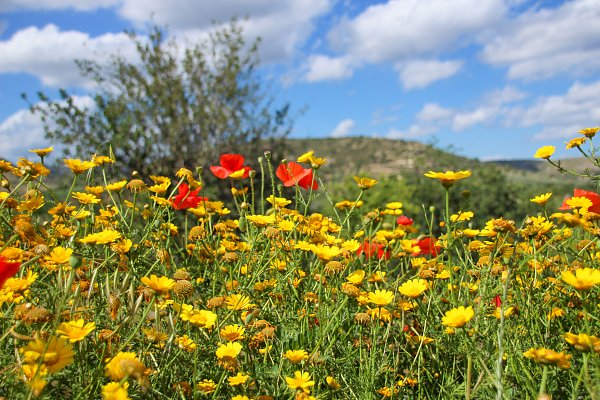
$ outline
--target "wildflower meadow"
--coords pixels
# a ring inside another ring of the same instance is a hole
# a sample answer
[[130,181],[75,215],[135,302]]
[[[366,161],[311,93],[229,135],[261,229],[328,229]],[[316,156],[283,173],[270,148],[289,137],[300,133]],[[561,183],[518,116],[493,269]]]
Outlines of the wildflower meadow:
[[[224,154],[209,167],[173,171],[173,176],[120,176],[110,155],[96,155],[89,160],[65,159],[72,183],[67,190],[58,190],[47,183],[50,172],[44,161],[53,148],[32,150],[32,158],[0,163],[0,397],[8,399],[415,399],[600,399],[600,245],[600,194],[576,188],[558,210],[545,207],[553,193],[542,193],[531,199],[538,211],[521,222],[497,217],[478,227],[471,221],[478,209],[460,209],[449,201],[449,194],[472,175],[471,171],[425,171],[423,178],[435,180],[447,198],[444,207],[424,207],[424,216],[404,215],[402,198],[394,198],[372,210],[362,206],[377,179],[355,176],[355,197],[342,199],[329,191],[319,172],[328,167],[326,156],[309,151],[292,161],[273,160],[268,152],[258,160],[259,170],[249,168],[242,154]],[[599,128],[587,128],[566,144],[598,166],[593,139]],[[202,174],[213,174],[231,194],[222,200],[205,194]],[[552,159],[553,148],[545,146],[534,155],[562,167]],[[318,198],[330,206],[315,210],[312,202]]]

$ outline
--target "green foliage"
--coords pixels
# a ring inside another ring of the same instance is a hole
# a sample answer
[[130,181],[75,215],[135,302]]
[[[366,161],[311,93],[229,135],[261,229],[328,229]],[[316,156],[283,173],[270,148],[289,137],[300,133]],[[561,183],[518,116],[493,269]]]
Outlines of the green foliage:
[[147,40],[130,33],[140,62],[133,63],[118,55],[111,55],[107,64],[92,60],[77,61],[82,76],[92,80],[98,90],[94,97],[94,106],[86,109],[78,105],[74,97],[64,90],[60,90],[60,100],[52,101],[44,93],[39,93],[40,102],[30,108],[44,120],[47,138],[65,145],[65,155],[86,158],[94,151],[109,153],[109,145],[120,168],[126,172],[138,171],[144,176],[171,173],[178,168],[207,163],[215,163],[221,153],[242,151],[253,160],[266,148],[276,152],[282,149],[282,140],[291,130],[288,103],[279,108],[273,108],[273,98],[265,91],[257,71],[259,42],[246,43],[240,27],[233,21],[229,26],[218,30],[205,41],[183,49],[174,39],[167,41],[162,30],[155,27]]

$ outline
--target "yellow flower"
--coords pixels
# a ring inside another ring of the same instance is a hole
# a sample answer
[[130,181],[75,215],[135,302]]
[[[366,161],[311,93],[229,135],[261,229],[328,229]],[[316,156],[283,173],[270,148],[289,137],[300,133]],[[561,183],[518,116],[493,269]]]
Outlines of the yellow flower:
[[248,375],[246,375],[238,371],[237,375],[236,375],[232,377],[228,377],[228,381],[230,386],[236,386],[241,385],[247,382],[247,380],[251,377]]
[[77,199],[80,203],[81,204],[85,205],[90,204],[96,204],[100,202],[100,198],[93,194],[81,192],[74,192],[73,194],[73,198]]
[[209,394],[215,391],[217,386],[215,382],[212,380],[208,379],[204,379],[196,384],[196,389],[200,391],[205,394]]
[[462,170],[464,171],[460,171],[454,172],[455,171],[438,172],[428,171],[430,172],[423,174],[427,177],[440,180],[440,181],[445,188],[449,188],[458,180],[466,178],[471,176],[471,171],[467,170]]
[[442,324],[448,327],[455,328],[459,328],[465,325],[471,320],[474,315],[474,309],[470,306],[465,308],[464,306],[460,306],[460,307],[452,309],[446,312],[442,320]]
[[565,202],[570,208],[578,211],[582,213],[584,213],[594,204],[591,200],[586,197],[572,197],[568,199]]
[[65,264],[69,262],[74,250],[65,248],[59,246],[54,248],[45,258],[48,261],[55,264]]
[[555,150],[555,146],[543,146],[536,151],[534,155],[534,158],[548,159],[554,154]]
[[121,238],[121,234],[114,230],[109,229],[96,233],[90,234],[83,238],[78,241],[82,243],[97,244],[109,244],[114,242]]
[[375,292],[368,292],[368,301],[380,307],[385,306],[391,303],[394,299],[394,295],[392,291],[384,290],[375,290]]
[[460,212],[457,214],[452,214],[450,218],[451,222],[455,222],[468,221],[473,218],[474,214],[474,213],[470,211],[465,211],[467,212]]
[[236,358],[240,353],[242,349],[242,345],[237,342],[228,342],[228,343],[220,345],[216,351],[216,355],[218,359],[223,360],[231,360]]
[[570,359],[573,357],[562,352],[559,353],[549,349],[541,348],[536,349],[532,348],[527,351],[523,353],[524,357],[528,358],[538,363],[546,365],[553,365],[557,366],[562,369],[566,369],[570,367]]
[[563,271],[561,276],[563,281],[577,290],[585,291],[590,289],[594,286],[600,283],[600,270],[596,269],[588,268],[580,268],[576,270],[574,275],[571,271]]
[[171,290],[174,286],[176,282],[168,277],[163,276],[159,278],[157,275],[153,274],[149,277],[151,278],[145,277],[141,278],[141,282],[148,287],[154,291],[160,293],[165,293]]
[[578,350],[583,352],[587,352],[594,351],[600,354],[600,338],[582,333],[576,335],[570,332],[565,334],[565,339],[568,343],[572,345]]
[[553,320],[553,319],[562,317],[566,314],[564,310],[560,308],[556,307],[554,307],[547,316],[548,321],[549,320]]
[[317,169],[321,166],[326,163],[326,159],[324,158],[319,158],[314,156],[314,151],[311,150],[298,157],[297,162],[301,162],[310,164],[313,169]]
[[110,359],[105,368],[105,375],[109,377],[113,381],[117,382],[129,376],[138,379],[142,377],[146,369],[145,365],[139,360],[134,352],[120,352]]
[[75,175],[81,174],[86,171],[94,167],[96,165],[92,162],[88,161],[83,161],[79,159],[63,159],[64,163]]
[[44,365],[49,373],[54,373],[60,371],[66,366],[72,363],[74,355],[73,346],[64,339],[53,335],[48,341],[42,339],[38,339],[31,341],[24,347],[19,350],[24,356],[23,362],[29,364],[36,364],[40,363]]
[[54,150],[53,146],[50,147],[42,149],[33,149],[28,151],[34,153],[40,157],[44,157],[50,153]]
[[535,198],[530,199],[530,201],[539,205],[545,205],[546,203],[552,195],[552,193],[546,193],[541,195],[540,195],[533,197]]
[[271,225],[275,223],[275,215],[249,215],[251,216],[246,216],[246,219],[252,223],[254,225],[258,227],[264,227],[268,225]]
[[308,353],[304,350],[289,350],[284,353],[284,357],[294,364],[299,363],[309,358],[309,357]]
[[122,382],[110,382],[102,387],[102,392],[103,400],[129,400],[130,398],[128,395],[128,388],[129,384],[126,382],[120,383]]
[[197,349],[197,345],[193,340],[188,337],[188,335],[184,335],[175,339],[175,343],[179,348],[188,352],[193,352]]
[[251,303],[250,297],[240,294],[232,294],[226,297],[225,302],[227,309],[232,310],[245,310],[254,307],[255,305]]
[[378,181],[374,179],[366,177],[362,177],[354,176],[353,178],[360,189],[364,191],[369,189],[379,182]]
[[385,277],[387,273],[388,272],[382,271],[376,271],[368,278],[369,282],[374,283],[381,283],[385,282]]
[[120,181],[108,184],[105,188],[109,191],[119,192],[120,191],[126,186],[127,182],[126,180],[121,180],[123,181]]
[[220,333],[220,337],[225,340],[230,342],[243,339],[244,337],[245,329],[241,326],[237,324],[232,325],[228,325],[221,329]]
[[342,250],[337,246],[330,246],[322,244],[312,245],[311,250],[320,260],[325,261],[329,261],[334,258],[342,254]]
[[423,292],[428,289],[428,283],[423,279],[412,279],[402,284],[397,290],[403,295],[410,298],[416,298],[420,297]]
[[340,389],[341,385],[337,382],[335,378],[331,376],[327,376],[326,378],[326,382],[327,384],[330,388],[335,390]]
[[595,135],[600,129],[600,127],[595,127],[591,128],[585,128],[577,132],[579,133],[587,137],[587,138],[591,138],[595,136]]
[[93,154],[91,162],[96,166],[100,166],[106,164],[112,164],[116,161],[107,156]]
[[217,314],[207,310],[192,310],[192,312],[190,313],[188,321],[193,325],[210,330],[215,326],[217,319]]
[[26,378],[26,382],[27,386],[31,388],[34,396],[36,397],[40,395],[47,383],[46,378],[48,371],[44,364],[39,365],[37,364],[22,364],[22,371]]
[[84,319],[79,319],[75,321],[64,322],[60,324],[56,331],[57,334],[73,343],[82,340],[96,328],[95,322],[90,322],[86,324]]
[[365,271],[363,270],[358,270],[351,273],[351,274],[347,276],[346,280],[350,283],[354,285],[359,286],[361,285],[364,279],[365,275]]
[[265,199],[276,208],[282,208],[290,204],[291,202],[292,201],[282,197],[275,197],[274,195],[271,195]]
[[578,137],[572,139],[567,142],[566,143],[566,149],[571,149],[575,147],[579,147],[580,146],[588,140],[588,138],[586,137]]
[[311,387],[315,385],[315,382],[311,380],[311,376],[308,372],[294,371],[294,377],[285,377],[286,382],[288,385],[288,387],[294,390],[301,390],[305,393],[309,393]]

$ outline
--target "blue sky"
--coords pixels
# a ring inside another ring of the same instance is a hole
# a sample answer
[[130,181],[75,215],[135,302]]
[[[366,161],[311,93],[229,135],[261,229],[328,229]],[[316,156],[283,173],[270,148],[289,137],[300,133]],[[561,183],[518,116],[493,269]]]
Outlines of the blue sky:
[[369,136],[419,141],[453,149],[459,154],[484,160],[530,158],[541,145],[556,145],[558,157],[578,155],[564,150],[566,140],[578,136],[577,131],[600,123],[600,0],[548,1],[504,0],[391,0],[385,1],[313,0],[3,0],[0,5],[0,158],[14,159],[27,155],[27,149],[48,147],[40,122],[28,112],[20,93],[27,93],[33,100],[38,90],[55,97],[60,87],[78,94],[80,104],[90,104],[90,84],[80,77],[73,59],[90,57],[100,62],[115,51],[133,60],[134,51],[123,30],[133,29],[143,36],[152,22],[168,28],[170,34],[190,43],[203,39],[214,26],[213,21],[228,21],[233,17],[249,17],[241,23],[249,40],[261,36],[261,73],[279,102],[289,101],[295,110],[306,109],[296,120],[292,137]]

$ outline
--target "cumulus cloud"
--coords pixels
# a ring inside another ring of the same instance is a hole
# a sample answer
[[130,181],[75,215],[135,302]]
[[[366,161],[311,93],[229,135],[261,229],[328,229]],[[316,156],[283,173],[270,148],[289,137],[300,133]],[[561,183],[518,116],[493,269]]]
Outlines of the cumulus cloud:
[[579,129],[591,126],[597,126],[600,119],[600,81],[586,83],[575,82],[565,93],[548,96],[542,96],[527,102],[528,94],[511,87],[507,87],[499,90],[484,94],[479,105],[471,109],[457,109],[447,108],[435,103],[426,103],[415,117],[414,123],[405,129],[392,128],[387,136],[394,138],[416,138],[446,129],[458,132],[480,125],[496,123],[499,127],[510,128],[526,128],[539,129],[532,139],[539,140],[548,140],[568,138],[573,137]]
[[600,119],[600,98],[598,94],[600,90],[600,80],[587,84],[576,82],[569,88],[565,94],[541,97],[528,107],[520,107],[512,109],[507,113],[507,119],[509,123],[519,126],[530,127],[538,126],[542,127],[541,131],[536,135],[535,139],[570,138],[580,129],[590,126],[597,126]]
[[[44,126],[40,118],[28,109],[21,109],[10,116],[0,123],[0,157],[14,162],[20,157],[31,157],[30,149],[50,147],[50,144],[45,137]],[[76,106],[83,109],[93,109],[95,104],[93,99],[88,96],[75,96],[73,99]],[[57,154],[60,146],[55,146]]]
[[175,0],[167,2],[160,0],[124,0],[118,14],[136,25],[143,26],[151,21],[162,26],[166,26],[179,36],[186,37],[192,40],[204,37],[214,29],[214,23],[228,23],[232,17],[237,17],[245,35],[250,41],[258,37],[263,39],[260,49],[262,60],[268,62],[288,60],[300,46],[302,46],[314,29],[315,19],[327,13],[332,8],[333,0],[225,0],[217,2],[210,0],[199,0],[191,2],[187,0]]
[[97,59],[102,60],[108,54],[119,54],[132,59],[135,55],[135,49],[129,37],[123,33],[108,33],[92,38],[87,34],[79,31],[61,31],[56,25],[50,24],[42,28],[31,27],[18,31],[10,38],[4,41],[0,41],[0,73],[10,73],[27,72],[39,78],[44,85],[58,87],[76,85],[82,86],[90,83],[81,77],[74,61],[76,59]]
[[363,13],[352,19],[346,19],[330,32],[330,41],[335,48],[371,62],[379,62],[388,60],[399,61],[424,54],[429,54],[451,49],[465,43],[470,35],[475,35],[488,27],[500,22],[506,10],[503,0],[490,0],[482,2],[478,0],[430,0],[425,2],[420,0],[398,0],[370,6]]
[[42,122],[28,110],[24,109],[18,111],[10,116],[0,124],[0,157],[8,160],[14,162],[20,157],[27,157],[32,155],[28,151],[29,149],[49,147],[48,143],[44,137],[44,132]]
[[506,22],[503,31],[499,31],[497,35],[486,43],[481,53],[482,60],[495,66],[508,67],[508,77],[516,79],[537,79],[546,78],[565,72],[578,75],[600,70],[600,3],[596,0],[575,0],[563,2],[560,6],[529,10]]
[[387,137],[395,139],[413,139],[438,132],[443,127],[449,125],[456,111],[452,109],[443,107],[436,103],[426,103],[416,116],[416,122],[406,129],[401,129],[391,128],[387,134]]
[[414,60],[403,63],[397,64],[395,68],[399,71],[400,77],[403,87],[407,90],[424,88],[434,82],[440,80],[447,78],[457,73],[462,67],[462,61],[456,60],[445,61],[431,60]]
[[399,71],[401,81],[405,89],[413,89],[422,88],[436,81],[450,77],[460,70],[462,62],[457,60],[439,61],[434,58],[441,54],[451,52],[476,40],[478,36],[484,35],[488,28],[501,22],[506,11],[506,6],[502,0],[490,0],[483,2],[476,0],[455,0],[451,2],[443,0],[430,0],[426,2],[418,0],[390,1],[370,6],[354,17],[341,19],[328,33],[328,41],[331,48],[339,56],[315,59],[314,62],[324,67],[326,61],[331,64],[335,63],[335,72],[315,74],[319,79],[311,80],[340,79],[350,77],[352,69],[369,64],[390,63]]
[[348,58],[344,57],[330,57],[323,55],[312,55],[309,59],[305,66],[306,71],[303,78],[308,82],[316,82],[326,80],[337,80],[349,78],[353,73],[353,69]]
[[6,0],[0,3],[0,11],[5,12],[24,10],[49,10],[72,9],[79,11],[89,11],[97,9],[110,7],[120,3],[122,0]]
[[344,119],[338,124],[330,134],[331,137],[337,138],[347,136],[352,130],[355,126],[355,121],[351,119]]

